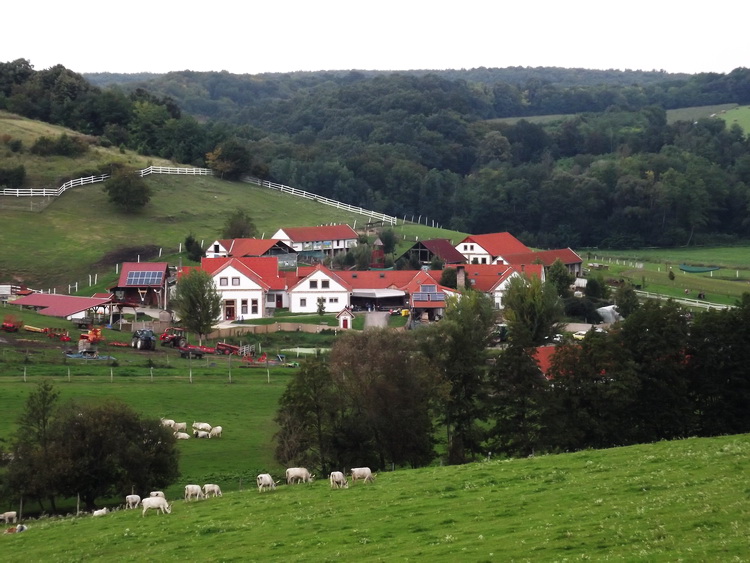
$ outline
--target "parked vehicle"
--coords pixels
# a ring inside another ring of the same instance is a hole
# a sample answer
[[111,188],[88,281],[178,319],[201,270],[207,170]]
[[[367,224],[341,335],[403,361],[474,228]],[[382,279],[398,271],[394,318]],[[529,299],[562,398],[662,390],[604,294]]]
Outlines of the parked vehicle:
[[18,332],[21,327],[23,327],[23,321],[13,315],[7,315],[4,319],[0,329],[5,332]]
[[169,327],[158,337],[162,346],[171,346],[175,348],[184,348],[187,344],[187,333],[186,329],[178,327]]
[[153,330],[149,329],[139,329],[133,332],[131,340],[131,347],[141,350],[155,350],[156,346],[156,336]]

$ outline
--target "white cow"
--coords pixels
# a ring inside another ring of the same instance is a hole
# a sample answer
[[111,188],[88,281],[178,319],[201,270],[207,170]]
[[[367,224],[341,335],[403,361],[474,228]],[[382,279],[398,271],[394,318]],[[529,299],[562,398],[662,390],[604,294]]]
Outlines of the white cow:
[[94,510],[92,514],[94,517],[106,515],[109,511],[107,507],[103,507],[105,508]]
[[358,468],[351,468],[351,476],[352,482],[361,479],[365,482],[374,482],[375,476],[371,471],[369,467],[362,467]]
[[257,484],[259,492],[262,492],[267,489],[275,489],[277,484],[273,479],[270,474],[259,474],[256,479]]
[[200,486],[194,484],[190,484],[185,486],[184,498],[186,501],[191,500],[194,496],[197,500],[205,497]]
[[221,437],[222,435],[222,426],[216,426],[211,429],[209,433],[209,437]]
[[161,491],[154,491],[150,492],[150,497],[158,497],[165,498],[165,496],[163,492]]
[[0,519],[1,519],[6,523],[16,523],[17,521],[17,512],[15,511],[9,511],[1,514],[0,515]]
[[125,499],[126,503],[126,508],[129,509],[135,509],[141,501],[141,497],[138,495],[133,494],[131,495],[127,495]]
[[185,432],[187,429],[187,423],[185,422],[175,422],[172,426],[174,432]]
[[215,484],[205,484],[203,487],[203,491],[206,498],[208,498],[212,493],[214,497],[218,496],[221,497],[222,493],[220,487]]
[[330,482],[331,488],[338,488],[336,489],[344,488],[344,489],[348,488],[348,483],[345,476],[341,471],[335,471],[331,473],[329,478]]
[[306,468],[300,467],[296,467],[292,468],[286,468],[286,483],[291,484],[304,482],[305,483],[311,483],[314,478]]
[[163,426],[168,427],[173,427],[175,423],[176,422],[172,419],[168,419],[162,418],[160,419]]
[[161,497],[151,497],[145,498],[141,501],[143,507],[142,518],[148,509],[153,509],[157,511],[157,515],[161,510],[162,514],[167,513],[171,513],[171,506],[167,502],[165,498]]
[[195,438],[202,439],[206,439],[210,438],[210,434],[206,431],[194,430],[193,434]]
[[185,440],[190,439],[190,435],[184,432],[175,432],[174,435],[177,440]]
[[210,424],[202,422],[194,422],[192,426],[193,429],[208,432],[210,432],[212,428]]

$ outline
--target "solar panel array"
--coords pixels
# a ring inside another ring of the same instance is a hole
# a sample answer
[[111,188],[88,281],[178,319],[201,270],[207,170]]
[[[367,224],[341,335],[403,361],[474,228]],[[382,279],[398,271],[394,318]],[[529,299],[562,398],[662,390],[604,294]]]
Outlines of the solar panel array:
[[431,301],[436,302],[441,301],[445,301],[445,295],[442,293],[435,293],[415,292],[412,297],[413,301]]
[[127,274],[126,285],[131,286],[147,286],[160,285],[162,281],[164,273],[163,271],[132,271]]

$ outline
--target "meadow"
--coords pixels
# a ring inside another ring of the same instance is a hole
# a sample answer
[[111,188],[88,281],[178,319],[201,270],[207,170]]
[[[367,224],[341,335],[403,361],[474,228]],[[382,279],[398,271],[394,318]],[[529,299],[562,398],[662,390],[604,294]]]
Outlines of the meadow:
[[359,482],[343,490],[331,490],[324,478],[307,485],[279,485],[275,491],[259,493],[251,487],[240,491],[216,479],[225,491],[224,497],[188,502],[173,493],[172,514],[141,516],[141,510],[120,510],[102,517],[81,516],[27,521],[28,531],[0,538],[3,561],[342,561],[577,561],[581,560],[656,561],[747,561],[750,514],[747,485],[743,473],[750,450],[750,435],[689,439],[648,445],[518,459],[495,459],[467,465],[381,472],[373,485]]

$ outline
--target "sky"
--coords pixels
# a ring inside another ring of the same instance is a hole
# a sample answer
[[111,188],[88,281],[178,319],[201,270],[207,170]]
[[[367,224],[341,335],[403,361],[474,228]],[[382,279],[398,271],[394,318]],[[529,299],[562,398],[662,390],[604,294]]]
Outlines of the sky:
[[118,2],[95,0],[43,0],[36,2],[10,2],[1,9],[4,23],[0,41],[0,63],[26,58],[37,71],[60,64],[77,73],[114,72],[225,71],[236,74],[329,70],[469,69],[479,67],[556,67],[598,69],[663,70],[670,73],[729,72],[735,68],[750,66],[746,32],[750,2],[719,0],[709,2],[662,0],[615,2],[604,0],[469,0],[457,1],[427,0],[286,0],[161,0]]

